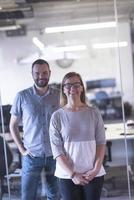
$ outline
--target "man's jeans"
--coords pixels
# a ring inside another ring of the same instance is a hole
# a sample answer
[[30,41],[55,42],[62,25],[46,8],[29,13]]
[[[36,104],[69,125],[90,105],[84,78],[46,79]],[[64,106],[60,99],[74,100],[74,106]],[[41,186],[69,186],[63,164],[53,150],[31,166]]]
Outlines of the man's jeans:
[[54,177],[55,165],[55,159],[54,161],[52,157],[37,157],[33,158],[28,155],[27,156],[23,156],[22,163],[22,200],[36,200],[36,197],[38,185],[39,182],[42,169],[44,168],[46,180],[46,190],[47,200],[59,200],[58,196],[59,196],[58,186],[56,177]]

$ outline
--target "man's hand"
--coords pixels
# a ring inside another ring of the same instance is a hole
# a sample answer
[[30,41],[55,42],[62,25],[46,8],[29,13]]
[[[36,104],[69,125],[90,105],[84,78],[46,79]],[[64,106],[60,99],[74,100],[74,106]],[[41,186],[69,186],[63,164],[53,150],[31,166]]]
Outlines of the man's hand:
[[23,157],[24,156],[28,155],[33,158],[36,156],[32,154],[34,153],[32,153],[28,150],[26,150],[22,152]]

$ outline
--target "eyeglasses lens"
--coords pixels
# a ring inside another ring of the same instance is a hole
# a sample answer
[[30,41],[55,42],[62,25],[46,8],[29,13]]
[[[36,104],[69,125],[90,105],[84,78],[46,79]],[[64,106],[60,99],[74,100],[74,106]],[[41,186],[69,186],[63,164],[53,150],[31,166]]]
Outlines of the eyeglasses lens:
[[64,84],[64,87],[67,89],[71,89],[71,87],[79,88],[81,85],[81,83],[79,82],[75,82],[77,83],[68,83]]

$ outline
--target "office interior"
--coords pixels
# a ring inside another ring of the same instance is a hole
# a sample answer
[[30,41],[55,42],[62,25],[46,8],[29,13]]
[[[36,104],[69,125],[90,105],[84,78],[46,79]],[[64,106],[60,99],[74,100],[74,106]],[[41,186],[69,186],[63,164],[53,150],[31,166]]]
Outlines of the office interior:
[[[9,129],[10,109],[14,98],[17,92],[33,85],[31,73],[31,66],[34,60],[41,58],[47,60],[50,64],[52,73],[51,75],[50,84],[54,87],[60,88],[60,84],[63,77],[67,72],[74,71],[80,73],[84,82],[86,90],[87,101],[99,108],[103,118],[105,126],[107,143],[104,164],[106,173],[101,200],[119,200],[117,199],[128,200],[134,199],[134,97],[134,46],[134,0],[128,0],[54,0],[0,0],[0,108],[1,112],[0,117],[0,135],[4,149],[1,155],[5,156],[6,163],[6,167],[4,176],[0,177],[0,199],[11,199],[16,200],[21,199],[21,193],[20,189],[21,185],[21,156],[11,137]],[[42,171],[38,192],[38,199],[45,199],[45,182]],[[20,124],[20,132],[24,131]],[[9,146],[12,154],[7,151]],[[9,161],[10,167],[7,166]]]

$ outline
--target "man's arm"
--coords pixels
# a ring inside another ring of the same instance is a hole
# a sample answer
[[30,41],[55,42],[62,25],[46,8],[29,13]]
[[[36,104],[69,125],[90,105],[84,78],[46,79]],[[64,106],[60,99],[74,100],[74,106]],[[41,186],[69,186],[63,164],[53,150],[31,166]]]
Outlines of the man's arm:
[[19,130],[19,126],[17,117],[15,115],[11,115],[10,124],[10,132],[13,138],[13,139],[17,146],[21,154],[22,154],[23,156],[26,151],[26,149],[25,149],[23,144],[22,141]]

